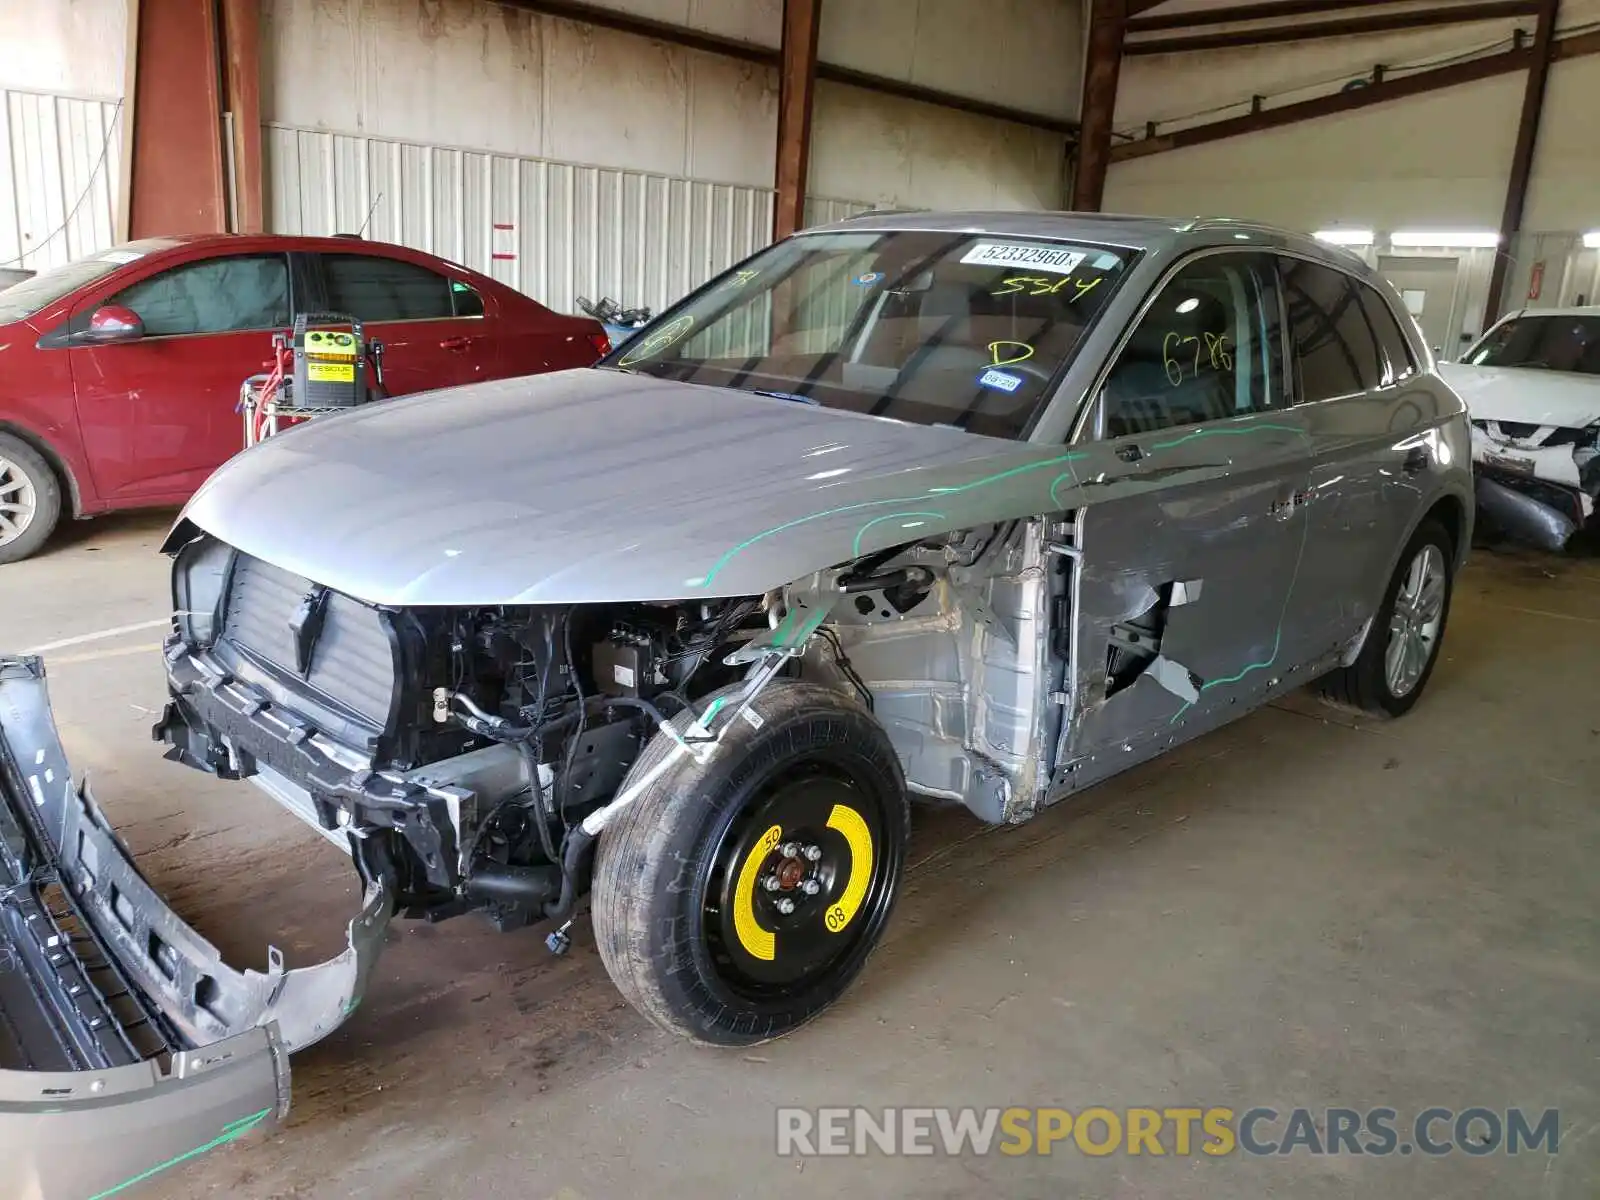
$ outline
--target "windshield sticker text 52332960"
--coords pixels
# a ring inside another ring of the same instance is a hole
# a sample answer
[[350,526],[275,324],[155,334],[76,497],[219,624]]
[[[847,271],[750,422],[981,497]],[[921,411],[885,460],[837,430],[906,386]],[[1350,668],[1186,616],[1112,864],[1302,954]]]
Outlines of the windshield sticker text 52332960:
[[1088,257],[1085,253],[1048,246],[979,242],[966,252],[960,261],[964,264],[974,264],[1007,267],[1027,267],[1065,275],[1070,273]]

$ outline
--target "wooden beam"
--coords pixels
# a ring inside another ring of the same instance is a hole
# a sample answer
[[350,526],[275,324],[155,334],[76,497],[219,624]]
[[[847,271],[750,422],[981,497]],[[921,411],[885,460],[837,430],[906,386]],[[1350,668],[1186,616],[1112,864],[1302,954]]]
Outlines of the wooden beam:
[[1555,39],[1552,49],[1552,60],[1556,62],[1592,55],[1600,53],[1600,30],[1595,30],[1587,33]]
[[220,60],[215,7],[212,0],[148,0],[138,6],[138,41],[128,230],[132,238],[171,234],[224,232],[228,229],[221,135]]
[[605,28],[703,52],[766,65],[776,65],[778,55],[770,48],[754,43],[709,33],[576,0],[498,0],[505,5],[600,28]]
[[134,135],[138,86],[138,57],[141,0],[127,0],[125,12],[126,24],[123,97],[120,112],[118,175],[114,217],[114,242],[125,242],[130,239],[133,165],[135,144]]
[[[780,52],[756,43],[709,33],[576,0],[496,0],[506,6],[641,37],[696,51],[774,68],[780,66]],[[817,63],[816,78],[865,90],[1071,136],[1077,132],[1076,122],[1022,109],[988,103],[967,97],[825,63]]]
[[1359,88],[1334,93],[1140,139],[1116,146],[1110,154],[1113,162],[1195,146],[1373,106],[1525,69],[1531,64],[1531,49],[1509,50],[1405,76],[1390,78]]
[[1528,71],[1500,227],[1500,241],[1492,267],[1483,328],[1488,328],[1501,313],[1501,298],[1511,260],[1510,250],[1512,238],[1521,229],[1529,179],[1533,163],[1554,44],[1554,33],[1559,11],[1559,0],[1541,0],[1533,47],[1533,60]]
[[[1330,94],[1123,143],[1113,148],[1110,157],[1113,163],[1190,147],[1369,107],[1530,68],[1534,60],[1532,47],[1523,47],[1398,77],[1390,77],[1364,87]],[[1555,40],[1551,54],[1556,62],[1600,53],[1600,30]]]
[[259,0],[221,0],[225,102],[232,119],[232,148],[234,203],[234,232],[255,233],[264,232],[264,209],[260,90],[260,67],[261,17]]
[[776,156],[776,194],[774,208],[774,238],[783,238],[803,227],[814,95],[817,71],[817,51],[822,0],[783,0],[783,22],[779,85],[779,104]]
[[1456,5],[1313,22],[1292,22],[1264,28],[1128,41],[1123,51],[1128,55],[1146,55],[1217,50],[1395,31],[1476,21],[1497,20],[1537,14],[1540,0],[1493,0],[1489,2]]
[[1268,3],[1252,3],[1131,19],[1127,27],[1130,34],[1281,19],[1299,16],[1323,16],[1335,11],[1394,6],[1398,0],[1273,0]]
[[1074,178],[1072,209],[1079,211],[1098,211],[1102,206],[1107,169],[1112,158],[1111,138],[1126,23],[1126,0],[1093,0],[1081,109],[1082,120]]
[[818,80],[857,88],[1001,121],[1010,122],[1075,138],[1079,127],[1077,122],[933,90],[915,84],[873,76],[849,68],[818,62],[815,74]]

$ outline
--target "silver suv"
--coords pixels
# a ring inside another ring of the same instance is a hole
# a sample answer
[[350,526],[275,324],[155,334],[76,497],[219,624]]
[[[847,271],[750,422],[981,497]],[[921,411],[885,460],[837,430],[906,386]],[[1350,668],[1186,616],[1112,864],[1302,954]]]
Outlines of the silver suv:
[[[288,1050],[326,1034],[355,1005],[389,917],[481,910],[505,929],[546,922],[556,950],[586,894],[604,964],[630,1002],[667,1029],[707,1043],[742,1045],[787,1033],[841,995],[881,936],[901,878],[913,795],[962,803],[985,822],[1016,822],[1306,683],[1369,713],[1399,716],[1418,700],[1437,657],[1473,514],[1468,420],[1392,291],[1358,260],[1301,236],[1237,222],[971,213],[872,216],[808,232],[767,248],[670,309],[596,367],[389,402],[270,438],[212,476],[173,531],[175,630],[165,652],[172,699],[157,733],[183,763],[256,784],[354,856],[368,892],[346,956],[305,972],[235,973],[99,846],[97,879],[71,899],[182,1048],[269,1027]],[[15,762],[55,761],[36,666],[0,668],[0,721]],[[22,778],[9,781],[19,822],[34,819]],[[86,797],[49,797],[94,822]],[[52,848],[70,874],[77,842]]]

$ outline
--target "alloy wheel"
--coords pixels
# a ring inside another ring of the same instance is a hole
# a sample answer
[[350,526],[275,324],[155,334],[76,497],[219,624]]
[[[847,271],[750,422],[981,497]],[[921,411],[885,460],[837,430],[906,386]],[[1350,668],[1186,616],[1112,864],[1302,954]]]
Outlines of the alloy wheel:
[[1396,594],[1390,618],[1390,636],[1385,658],[1385,677],[1390,693],[1397,699],[1408,695],[1417,685],[1436,651],[1442,626],[1446,589],[1446,568],[1443,554],[1438,546],[1430,542],[1420,547],[1411,562]]
[[33,481],[17,464],[4,457],[0,457],[0,546],[19,539],[32,523],[37,512],[38,500]]

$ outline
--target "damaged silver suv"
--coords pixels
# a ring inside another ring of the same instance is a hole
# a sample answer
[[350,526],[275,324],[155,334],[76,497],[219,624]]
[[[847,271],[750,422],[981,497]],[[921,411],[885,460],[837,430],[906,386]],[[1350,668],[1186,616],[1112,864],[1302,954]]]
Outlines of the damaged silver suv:
[[[310,971],[233,974],[145,890],[101,886],[122,871],[80,865],[81,842],[53,842],[63,876],[88,880],[65,894],[178,1050],[266,1026],[289,1049],[320,1036],[353,1006],[390,912],[435,916],[479,910],[505,929],[548,922],[557,948],[586,897],[602,959],[626,998],[662,1027],[701,1042],[740,1046],[789,1032],[840,996],[883,934],[902,874],[912,795],[964,805],[985,822],[1016,822],[1305,683],[1367,712],[1398,716],[1418,700],[1436,660],[1473,513],[1467,417],[1391,290],[1356,259],[1297,235],[1229,221],[1167,222],[1065,214],[883,214],[807,232],[759,252],[668,311],[596,367],[395,401],[283,433],[230,462],[196,495],[171,535],[176,616],[165,654],[172,698],[157,734],[181,763],[255,784],[353,855],[368,895],[345,958]],[[50,841],[31,821],[36,739],[0,690],[9,790],[22,840]],[[103,825],[80,795],[74,822]]]

